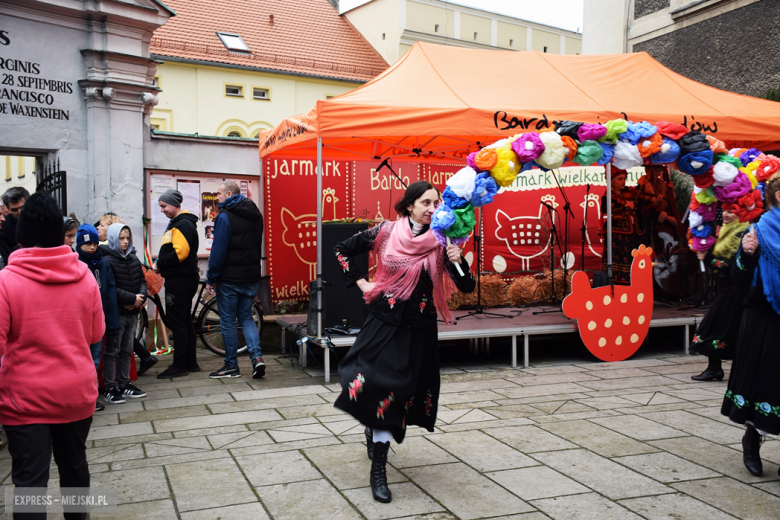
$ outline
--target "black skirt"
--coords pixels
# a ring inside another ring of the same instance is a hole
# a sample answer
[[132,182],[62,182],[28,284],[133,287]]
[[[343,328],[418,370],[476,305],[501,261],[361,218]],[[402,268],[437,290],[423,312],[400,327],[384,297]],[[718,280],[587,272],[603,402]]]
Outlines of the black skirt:
[[733,286],[733,285],[720,290],[712,305],[699,326],[689,349],[693,352],[710,357],[729,360],[733,358],[743,312],[743,302],[751,287]]
[[756,428],[773,435],[780,435],[780,384],[777,379],[780,372],[780,317],[776,314],[770,314],[746,306],[743,313],[738,341],[728,384],[728,389],[723,402],[721,413],[737,423],[743,424],[747,421],[752,422]]
[[340,362],[338,373],[343,390],[333,406],[348,413],[364,425],[376,429],[390,431],[397,443],[401,443],[405,436],[406,427],[410,425],[420,426],[433,433],[436,419],[440,387],[438,340],[436,320],[425,326],[412,328],[404,325],[397,326],[386,323],[370,314],[349,352]]

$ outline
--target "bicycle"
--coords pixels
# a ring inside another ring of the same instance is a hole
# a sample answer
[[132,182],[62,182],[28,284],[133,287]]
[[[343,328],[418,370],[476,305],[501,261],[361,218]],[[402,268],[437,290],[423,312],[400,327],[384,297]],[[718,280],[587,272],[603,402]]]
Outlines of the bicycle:
[[[199,290],[192,309],[191,318],[195,323],[195,331],[204,346],[214,353],[223,356],[225,352],[221,332],[221,327],[216,298],[210,295],[206,290],[207,280],[199,280]],[[137,338],[140,342],[144,338],[149,322],[148,314],[144,306],[139,314],[139,324],[137,328]],[[262,334],[264,312],[259,303],[255,302],[253,306],[253,319],[257,325],[258,336]],[[148,297],[158,308],[162,322],[170,329],[165,313],[164,307],[158,295]],[[238,350],[239,355],[248,352],[248,347],[245,343],[241,327],[237,320],[238,341],[240,346]]]

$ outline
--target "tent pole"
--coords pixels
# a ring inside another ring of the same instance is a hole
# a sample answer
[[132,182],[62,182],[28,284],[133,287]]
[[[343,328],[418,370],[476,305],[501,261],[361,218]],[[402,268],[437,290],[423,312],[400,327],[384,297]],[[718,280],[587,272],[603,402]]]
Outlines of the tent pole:
[[606,163],[606,182],[607,184],[606,189],[607,223],[607,233],[606,237],[607,243],[607,273],[610,280],[612,279],[612,262],[613,258],[612,253],[613,253],[612,244],[612,209],[611,202],[612,204],[611,189],[611,163]]
[[[323,174],[322,151],[322,138],[317,138],[317,209],[316,240],[317,260],[316,269],[317,291],[317,336],[318,340],[322,338],[322,178]],[[329,373],[325,373],[326,378],[329,377]]]

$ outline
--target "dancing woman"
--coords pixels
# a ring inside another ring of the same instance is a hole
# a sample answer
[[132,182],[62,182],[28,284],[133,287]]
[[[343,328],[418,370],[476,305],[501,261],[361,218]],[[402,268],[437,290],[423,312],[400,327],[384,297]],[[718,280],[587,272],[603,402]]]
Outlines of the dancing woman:
[[718,293],[714,302],[699,326],[691,346],[691,351],[708,357],[708,367],[700,374],[690,378],[697,381],[721,381],[724,377],[722,366],[722,359],[732,359],[742,316],[742,303],[750,289],[749,285],[736,285],[732,279],[731,269],[743,235],[749,224],[739,222],[737,215],[727,210],[723,210],[723,225],[720,229],[716,243],[711,252],[696,252],[699,260],[710,266],[716,279]]
[[[372,461],[370,483],[374,500],[381,502],[391,502],[391,493],[387,486],[386,463],[391,437],[399,444],[403,441],[407,425],[417,425],[434,432],[440,385],[437,322],[437,309],[446,321],[452,321],[446,301],[452,290],[451,279],[461,292],[473,292],[475,281],[457,246],[442,247],[430,230],[431,217],[440,200],[439,193],[428,181],[418,181],[411,184],[395,208],[401,219],[394,222],[387,221],[338,244],[334,251],[348,286],[357,284],[370,306],[370,313],[352,347],[338,367],[342,391],[334,406],[353,416],[365,426],[368,455]],[[375,282],[368,282],[352,260],[355,256],[372,250],[376,253],[377,267]],[[458,273],[453,262],[459,262],[464,275]]]
[[780,435],[780,386],[776,383],[780,370],[780,350],[778,342],[780,335],[780,173],[776,173],[768,181],[766,187],[766,207],[770,208],[743,238],[741,249],[738,254],[734,273],[736,284],[752,286],[744,302],[744,309],[727,391],[723,403],[721,413],[737,423],[746,425],[746,432],[742,439],[744,464],[751,474],[759,476],[763,473],[760,450],[763,434]]

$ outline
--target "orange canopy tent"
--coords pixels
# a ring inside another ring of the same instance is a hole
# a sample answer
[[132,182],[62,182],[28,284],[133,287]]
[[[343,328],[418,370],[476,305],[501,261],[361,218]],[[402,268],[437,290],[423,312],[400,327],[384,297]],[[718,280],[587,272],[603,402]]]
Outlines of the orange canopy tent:
[[[300,156],[318,156],[318,237],[321,233],[322,158],[327,156],[348,159],[427,158],[464,160],[467,154],[495,141],[514,134],[552,129],[557,119],[601,124],[618,117],[637,122],[670,121],[717,137],[731,147],[753,147],[767,150],[780,148],[780,103],[718,90],[676,74],[645,53],[610,55],[560,55],[535,52],[491,51],[417,43],[403,57],[376,78],[357,89],[328,100],[320,100],[310,112],[286,119],[276,127],[259,134],[260,159],[280,150]],[[321,242],[317,241],[317,279],[321,279]],[[611,264],[611,231],[608,218],[607,261]],[[607,164],[607,184],[611,170]],[[318,290],[318,309],[322,306]]]

